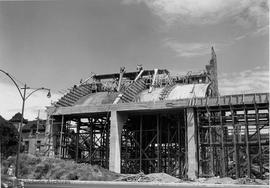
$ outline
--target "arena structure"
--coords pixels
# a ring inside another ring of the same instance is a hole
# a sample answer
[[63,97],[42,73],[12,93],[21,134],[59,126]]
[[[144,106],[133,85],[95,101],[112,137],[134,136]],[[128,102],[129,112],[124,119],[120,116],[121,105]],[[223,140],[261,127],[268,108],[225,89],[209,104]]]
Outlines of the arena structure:
[[93,75],[88,79],[73,87],[58,101],[53,105],[47,108],[48,116],[46,130],[47,155],[67,159],[73,159],[77,162],[82,162],[99,165],[114,172],[131,174],[141,172],[147,173],[163,172],[179,178],[187,178],[194,179],[200,177],[211,177],[216,176],[238,178],[244,177],[257,178],[264,178],[269,170],[269,93],[256,93],[221,96],[218,91],[217,58],[213,48],[209,64],[205,66],[205,70],[198,73],[189,72],[183,76],[177,75],[173,77],[167,69],[144,70],[142,66],[138,66],[135,72],[127,72],[122,66],[119,73]]

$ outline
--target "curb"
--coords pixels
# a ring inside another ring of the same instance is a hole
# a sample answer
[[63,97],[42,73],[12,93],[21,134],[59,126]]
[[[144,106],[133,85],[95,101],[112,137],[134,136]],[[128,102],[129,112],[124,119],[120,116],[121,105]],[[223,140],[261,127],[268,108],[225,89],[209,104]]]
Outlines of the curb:
[[267,188],[270,186],[268,185],[257,185],[237,184],[209,184],[189,183],[168,183],[148,182],[128,182],[108,181],[89,181],[69,180],[43,180],[25,179],[19,179],[22,181],[26,184],[82,184],[101,185],[148,185],[164,186],[163,185],[174,187],[178,187],[181,185],[183,185],[189,187],[206,187],[210,186],[219,187],[229,187],[227,188],[233,187],[237,187],[241,188],[248,187],[263,188]]

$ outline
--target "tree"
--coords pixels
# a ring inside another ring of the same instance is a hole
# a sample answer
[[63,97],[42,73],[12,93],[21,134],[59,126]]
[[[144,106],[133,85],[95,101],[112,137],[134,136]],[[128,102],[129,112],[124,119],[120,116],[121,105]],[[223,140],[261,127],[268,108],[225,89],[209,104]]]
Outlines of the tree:
[[8,157],[9,156],[16,154],[18,145],[19,135],[18,131],[13,124],[7,121],[1,116],[0,117],[0,129],[1,147],[1,158],[4,159]]

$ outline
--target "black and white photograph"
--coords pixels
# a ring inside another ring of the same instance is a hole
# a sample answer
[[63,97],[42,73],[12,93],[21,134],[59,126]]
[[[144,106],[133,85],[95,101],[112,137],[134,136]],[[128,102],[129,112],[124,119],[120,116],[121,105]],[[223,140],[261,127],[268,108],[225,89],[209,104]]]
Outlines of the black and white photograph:
[[216,188],[269,187],[269,16],[269,0],[38,0],[26,1],[0,0],[0,92],[1,188],[128,188],[145,187]]

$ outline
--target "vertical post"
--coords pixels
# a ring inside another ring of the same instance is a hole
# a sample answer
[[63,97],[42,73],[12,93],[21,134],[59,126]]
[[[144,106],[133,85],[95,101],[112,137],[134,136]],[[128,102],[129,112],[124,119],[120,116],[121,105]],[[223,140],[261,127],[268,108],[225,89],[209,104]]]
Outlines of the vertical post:
[[255,110],[256,124],[257,138],[259,154],[259,158],[260,172],[260,178],[262,178],[262,172],[263,168],[262,159],[262,151],[261,140],[259,120],[259,111],[255,103]]
[[251,164],[250,155],[249,136],[248,118],[247,117],[247,109],[244,109],[245,126],[245,133],[246,147],[247,163],[247,173],[249,174],[247,174],[250,179],[251,177]]
[[111,111],[111,117],[110,136],[110,149],[109,154],[110,152],[109,165],[109,170],[114,172],[121,173],[121,136],[123,125],[127,119],[127,117],[123,114],[118,113],[120,112],[115,111]]
[[25,83],[23,90],[24,89],[23,97],[22,100],[23,100],[22,105],[22,112],[21,121],[19,127],[19,136],[18,147],[16,159],[16,164],[15,175],[18,179],[19,167],[19,158],[21,147],[22,131],[23,120],[25,103],[26,97],[25,99],[26,91],[27,87]]
[[158,113],[156,116],[156,122],[157,136],[157,169],[158,167],[157,172],[160,172],[160,133],[159,124],[160,124],[159,120],[160,122],[159,115]]
[[196,134],[194,114],[195,113],[193,108],[188,108],[186,109],[187,123],[187,139],[188,149],[187,153],[188,157],[188,173],[187,171],[188,178],[192,179],[196,179],[198,171],[198,166],[196,156],[196,151],[197,149],[195,140]]
[[208,119],[209,129],[210,147],[210,170],[212,177],[214,174],[214,156],[213,141],[213,130],[211,120],[211,114],[208,108],[209,107],[205,107],[207,108]]
[[235,123],[235,113],[231,108],[232,123],[234,131],[233,138],[234,149],[234,153],[233,158],[234,158],[235,166],[236,178],[239,178],[239,170],[240,166],[239,164],[238,149],[238,127]]
[[89,123],[90,141],[89,146],[90,144],[89,149],[89,161],[91,165],[92,163],[92,157],[93,157],[92,153],[92,149],[93,145],[92,147],[93,143],[93,123],[92,123],[90,118],[88,118]]
[[[170,174],[171,172],[171,153],[170,151],[171,147],[170,149],[171,145],[171,140],[172,142],[170,135],[170,124],[167,124],[167,149],[166,153],[168,153],[168,167],[167,165],[168,170],[167,173]],[[165,167],[167,162],[166,158],[165,157]]]
[[38,130],[39,132],[39,122],[40,110],[38,110],[37,124],[36,133],[36,150],[37,148],[37,143],[39,136],[38,137],[39,134]]
[[78,120],[77,125],[76,140],[76,162],[78,162],[79,154],[79,140],[80,126],[80,120]]
[[141,144],[140,151],[140,162],[139,160],[140,164],[139,163],[140,167],[139,166],[140,169],[140,173],[142,170],[142,148],[143,150],[142,145],[142,124],[143,122],[142,115],[140,115],[140,146]]
[[110,140],[109,141],[110,131],[110,122],[109,117],[108,115],[110,114],[107,114],[106,123],[106,167],[109,168],[109,148],[110,150],[109,146]]
[[178,166],[179,170],[179,178],[181,177],[181,173],[182,169],[181,166],[182,168],[181,163],[181,129],[180,125],[181,127],[180,119],[180,115],[178,115],[177,125],[178,129],[177,128],[178,134],[178,152],[177,150],[178,156],[178,162],[179,168]]
[[220,110],[220,118],[221,134],[221,163],[222,173],[222,177],[227,176],[226,165],[225,166],[226,162],[225,155],[224,138],[224,133],[223,118],[223,113],[221,109]]
[[202,156],[201,155],[202,151],[201,150],[201,146],[200,141],[201,143],[200,126],[201,126],[200,123],[201,123],[200,121],[199,110],[196,111],[197,127],[197,132],[196,130],[197,138],[197,149],[196,147],[198,158],[197,156],[198,160],[198,176],[200,176],[200,174],[204,174],[202,172],[202,165],[201,160]]
[[61,123],[60,136],[60,140],[59,153],[59,158],[61,158],[62,148],[62,139],[63,129],[64,119],[64,115],[62,115]]

